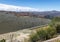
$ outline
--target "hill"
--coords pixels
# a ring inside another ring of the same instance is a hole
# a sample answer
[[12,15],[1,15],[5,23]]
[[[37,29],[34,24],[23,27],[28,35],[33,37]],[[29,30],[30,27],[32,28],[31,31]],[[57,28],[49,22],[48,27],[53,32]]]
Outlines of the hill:
[[0,34],[3,33],[11,32],[19,30],[25,29],[37,26],[48,24],[50,21],[49,19],[40,18],[27,16],[19,16],[17,12],[10,12],[4,11],[0,11]]

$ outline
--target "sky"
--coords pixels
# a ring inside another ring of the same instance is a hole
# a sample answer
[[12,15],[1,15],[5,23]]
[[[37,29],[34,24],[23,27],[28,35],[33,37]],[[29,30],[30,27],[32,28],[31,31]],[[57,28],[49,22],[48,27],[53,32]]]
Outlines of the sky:
[[[60,11],[60,0],[0,0],[0,4],[9,5],[22,7],[24,8],[28,7],[30,10],[30,8],[35,10],[36,9],[38,11],[46,11],[55,10]],[[26,10],[27,9],[25,9],[25,10]]]

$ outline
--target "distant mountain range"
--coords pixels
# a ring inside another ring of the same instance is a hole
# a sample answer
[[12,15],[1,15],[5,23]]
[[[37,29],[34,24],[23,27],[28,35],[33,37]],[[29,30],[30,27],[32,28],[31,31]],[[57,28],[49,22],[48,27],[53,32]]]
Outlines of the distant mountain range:
[[39,16],[45,17],[48,18],[56,17],[60,17],[60,11],[52,10],[54,11],[49,11],[37,12],[33,12],[33,13],[38,15]]
[[49,11],[37,12],[21,12],[9,11],[0,11],[0,13],[5,12],[7,14],[13,14],[17,16],[30,16],[37,17],[46,18],[59,17],[60,17],[60,11],[52,10],[54,11]]

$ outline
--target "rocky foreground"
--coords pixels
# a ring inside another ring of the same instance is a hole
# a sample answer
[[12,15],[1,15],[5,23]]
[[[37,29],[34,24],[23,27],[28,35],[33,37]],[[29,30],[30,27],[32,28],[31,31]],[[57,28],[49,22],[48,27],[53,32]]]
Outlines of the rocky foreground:
[[28,41],[29,36],[32,31],[33,30],[24,29],[26,30],[22,30],[14,32],[13,32],[2,34],[0,36],[0,40],[5,39],[6,39],[6,42],[23,42]]

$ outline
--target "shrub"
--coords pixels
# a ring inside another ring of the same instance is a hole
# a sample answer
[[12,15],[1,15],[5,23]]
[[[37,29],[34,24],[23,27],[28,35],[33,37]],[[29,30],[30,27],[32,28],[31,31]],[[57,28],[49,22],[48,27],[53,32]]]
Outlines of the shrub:
[[45,31],[47,32],[46,39],[48,39],[53,38],[53,37],[56,33],[56,29],[52,27],[49,27],[48,29],[47,27]]
[[38,29],[37,28],[37,32],[36,33],[31,35],[30,38],[31,42],[35,42],[40,40],[44,41],[42,40],[46,40],[52,38],[53,38],[56,33],[56,29],[52,27],[48,26],[50,27],[46,27]]
[[43,29],[37,30],[37,34],[39,37],[39,39],[44,40],[46,39],[46,35],[47,35],[46,31],[42,28]]
[[4,39],[0,40],[0,42],[7,42],[5,41],[7,40]]
[[39,37],[37,34],[38,33],[32,33],[32,35],[30,35],[30,40],[31,42],[35,42],[38,41]]
[[57,33],[60,33],[60,17],[56,17],[54,18],[53,18],[50,24],[51,27],[55,27],[57,31]]
[[56,29],[58,34],[59,32],[60,34],[60,24],[57,24]]
[[49,26],[48,28],[46,27],[47,28],[42,28],[38,31],[37,32],[38,36],[39,34],[40,39],[46,40],[52,38],[56,33],[56,29]]

